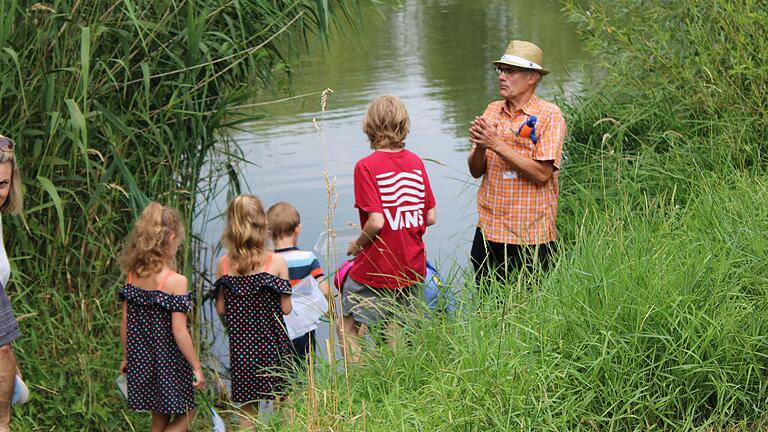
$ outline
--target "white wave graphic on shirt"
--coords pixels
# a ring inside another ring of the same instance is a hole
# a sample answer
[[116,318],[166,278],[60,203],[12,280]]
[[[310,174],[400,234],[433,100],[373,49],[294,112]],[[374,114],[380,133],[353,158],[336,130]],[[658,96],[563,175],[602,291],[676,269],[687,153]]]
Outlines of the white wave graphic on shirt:
[[421,169],[398,173],[392,172],[383,173],[376,176],[377,182],[385,216],[392,230],[398,230],[402,228],[410,228],[424,225],[423,210],[425,206],[425,188]]

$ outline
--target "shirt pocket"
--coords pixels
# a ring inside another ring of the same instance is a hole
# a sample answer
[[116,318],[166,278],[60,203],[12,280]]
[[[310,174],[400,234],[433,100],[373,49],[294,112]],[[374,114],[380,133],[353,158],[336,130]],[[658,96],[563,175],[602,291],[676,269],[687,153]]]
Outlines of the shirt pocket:
[[516,131],[514,128],[514,122],[511,120],[501,120],[496,123],[496,130],[497,134],[502,141],[507,144],[513,143],[514,139],[517,138]]
[[525,156],[533,159],[536,151],[536,145],[530,137],[518,136],[517,132],[523,124],[526,118],[521,118],[520,120],[511,122],[511,126],[508,130],[508,132],[512,137],[510,138],[515,150],[519,153]]

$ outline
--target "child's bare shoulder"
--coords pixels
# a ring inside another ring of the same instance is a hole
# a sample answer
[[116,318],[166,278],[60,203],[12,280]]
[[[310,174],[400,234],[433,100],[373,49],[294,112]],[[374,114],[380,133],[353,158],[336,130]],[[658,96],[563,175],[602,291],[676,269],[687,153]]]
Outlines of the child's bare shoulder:
[[186,277],[178,273],[175,272],[170,275],[163,288],[163,291],[169,294],[176,295],[182,295],[187,294],[188,290],[188,281]]
[[222,255],[224,256],[220,257],[217,263],[216,268],[216,272],[215,276],[218,278],[222,276],[227,273],[228,273],[228,255]]
[[273,255],[272,262],[274,266],[282,267],[285,266],[287,267],[287,261],[285,257],[280,253],[274,253]]

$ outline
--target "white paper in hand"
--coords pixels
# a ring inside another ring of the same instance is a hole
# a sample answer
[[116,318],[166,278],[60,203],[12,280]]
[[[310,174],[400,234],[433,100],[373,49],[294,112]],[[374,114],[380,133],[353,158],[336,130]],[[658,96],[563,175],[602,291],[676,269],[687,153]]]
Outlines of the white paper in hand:
[[327,301],[314,277],[308,276],[292,287],[291,303],[292,301],[292,312],[284,317],[288,335],[292,340],[305,334],[310,331],[322,315],[328,311],[328,306]]

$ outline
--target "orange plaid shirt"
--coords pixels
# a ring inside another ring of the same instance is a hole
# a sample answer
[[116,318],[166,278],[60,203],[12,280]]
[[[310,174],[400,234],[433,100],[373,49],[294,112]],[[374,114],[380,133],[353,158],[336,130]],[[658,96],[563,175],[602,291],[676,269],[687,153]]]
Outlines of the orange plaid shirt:
[[[559,108],[534,96],[514,114],[504,101],[491,102],[482,116],[497,128],[497,132],[502,141],[513,148],[518,153],[538,161],[553,161],[555,170],[546,184],[538,185],[510,168],[504,160],[491,150],[486,152],[487,168],[478,191],[477,204],[479,219],[478,225],[488,241],[509,244],[538,244],[554,241],[556,237],[556,220],[558,204],[558,178],[566,127],[564,118]],[[532,114],[537,117],[536,129],[537,145],[528,137],[517,136],[518,129]]]

